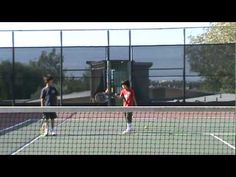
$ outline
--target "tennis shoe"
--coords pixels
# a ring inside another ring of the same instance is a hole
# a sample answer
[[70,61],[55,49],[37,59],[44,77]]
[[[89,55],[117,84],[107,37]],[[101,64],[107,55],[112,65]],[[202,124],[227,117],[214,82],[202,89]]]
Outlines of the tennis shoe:
[[56,136],[56,135],[55,131],[50,129],[51,130],[49,130],[47,135],[50,136]]
[[50,133],[50,135],[55,136],[56,136],[56,132],[52,130]]
[[134,128],[130,128],[132,129],[126,129],[126,130],[121,133],[123,134],[129,134],[134,133],[135,129],[134,131]]

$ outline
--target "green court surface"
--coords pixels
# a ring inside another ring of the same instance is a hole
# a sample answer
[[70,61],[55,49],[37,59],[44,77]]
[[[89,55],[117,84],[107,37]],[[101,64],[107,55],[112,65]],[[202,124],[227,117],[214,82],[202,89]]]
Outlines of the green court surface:
[[131,134],[121,135],[122,131],[127,127],[124,119],[63,119],[57,118],[57,136],[51,136],[41,137],[39,133],[40,123],[35,121],[19,128],[0,135],[0,154],[13,155],[124,155],[128,154],[141,155],[235,155],[235,119],[230,118],[222,119],[217,118],[205,119],[184,119],[159,119],[155,120],[151,119],[138,119],[134,121],[135,132]]

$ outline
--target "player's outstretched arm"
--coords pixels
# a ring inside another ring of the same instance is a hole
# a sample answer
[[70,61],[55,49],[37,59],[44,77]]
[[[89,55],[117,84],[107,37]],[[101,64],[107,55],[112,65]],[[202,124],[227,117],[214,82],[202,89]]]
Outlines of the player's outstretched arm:
[[121,95],[116,93],[114,95],[116,98],[123,99],[123,96],[119,96]]

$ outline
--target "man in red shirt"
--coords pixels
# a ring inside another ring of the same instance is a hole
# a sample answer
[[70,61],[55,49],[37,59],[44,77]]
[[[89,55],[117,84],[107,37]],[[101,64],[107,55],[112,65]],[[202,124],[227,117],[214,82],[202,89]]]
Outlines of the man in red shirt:
[[[118,97],[122,99],[123,99],[123,106],[126,107],[132,106],[136,106],[137,104],[135,96],[135,93],[133,89],[131,88],[130,87],[130,82],[128,80],[121,82],[122,88],[122,89],[119,96]],[[127,123],[127,129],[121,134],[125,134],[130,133],[134,131],[134,128],[132,126],[132,121],[133,113],[131,112],[127,112],[126,111],[125,116]]]

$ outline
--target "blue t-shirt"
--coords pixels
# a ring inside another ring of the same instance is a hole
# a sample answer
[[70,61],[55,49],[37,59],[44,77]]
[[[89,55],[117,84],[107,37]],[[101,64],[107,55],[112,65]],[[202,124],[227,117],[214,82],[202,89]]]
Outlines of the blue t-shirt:
[[42,89],[40,98],[43,99],[44,99],[44,105],[47,106],[57,106],[57,100],[58,92],[56,88],[52,86],[48,86],[50,87],[45,87]]

